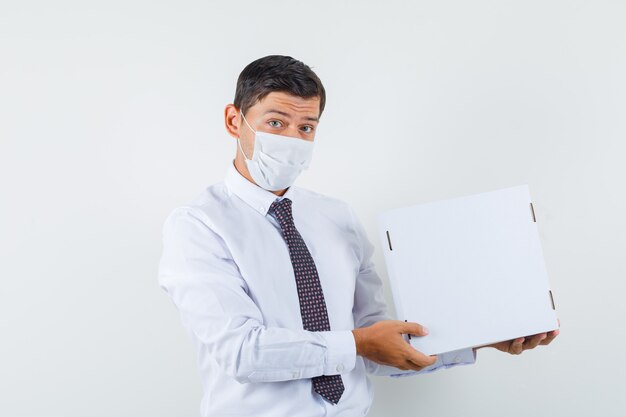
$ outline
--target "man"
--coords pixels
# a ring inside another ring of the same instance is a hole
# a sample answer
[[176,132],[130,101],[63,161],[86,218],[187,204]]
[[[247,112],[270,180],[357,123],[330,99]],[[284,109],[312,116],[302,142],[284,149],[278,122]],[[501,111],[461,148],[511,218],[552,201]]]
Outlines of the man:
[[[182,323],[197,346],[204,393],[201,406],[202,416],[307,416],[366,415],[370,407],[373,392],[366,374],[407,376],[475,361],[477,347],[429,357],[409,346],[403,336],[427,337],[427,329],[419,324],[389,320],[380,281],[371,259],[374,248],[352,209],[345,202],[291,184],[311,160],[316,131],[325,105],[325,90],[320,80],[306,64],[287,56],[271,55],[250,63],[238,77],[234,103],[225,107],[225,129],[237,142],[235,159],[228,166],[224,180],[205,188],[190,204],[174,209],[163,225],[163,253],[159,268],[159,283],[179,310]],[[500,350],[515,354],[542,344],[546,345],[557,336],[558,331],[491,345]]]

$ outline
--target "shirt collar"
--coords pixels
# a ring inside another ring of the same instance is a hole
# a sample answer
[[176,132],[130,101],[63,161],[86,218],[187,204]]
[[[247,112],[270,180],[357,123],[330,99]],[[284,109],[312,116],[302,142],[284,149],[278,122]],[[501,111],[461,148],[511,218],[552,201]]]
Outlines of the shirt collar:
[[293,186],[289,187],[283,196],[278,196],[271,192],[260,187],[243,176],[235,167],[233,159],[229,165],[224,180],[229,190],[235,194],[255,210],[264,216],[266,215],[271,204],[277,199],[290,198],[293,202]]

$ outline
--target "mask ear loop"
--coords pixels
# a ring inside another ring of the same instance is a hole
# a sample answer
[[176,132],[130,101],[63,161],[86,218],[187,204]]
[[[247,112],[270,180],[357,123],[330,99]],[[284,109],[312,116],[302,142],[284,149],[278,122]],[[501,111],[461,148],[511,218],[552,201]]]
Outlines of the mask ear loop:
[[237,139],[238,144],[240,151],[241,149],[241,152],[246,160],[250,160],[245,154],[242,148],[240,143],[240,139],[238,137]]
[[[241,151],[241,152],[246,160],[251,160],[245,154],[241,146],[240,140],[239,136],[237,139],[239,148]],[[251,131],[253,131],[256,135],[256,130],[255,132],[248,123],[240,108],[240,113],[245,123],[247,124]]]
[[252,128],[247,121],[240,108],[240,113],[243,119],[246,124],[250,129],[252,131],[256,134],[257,132],[253,129]]

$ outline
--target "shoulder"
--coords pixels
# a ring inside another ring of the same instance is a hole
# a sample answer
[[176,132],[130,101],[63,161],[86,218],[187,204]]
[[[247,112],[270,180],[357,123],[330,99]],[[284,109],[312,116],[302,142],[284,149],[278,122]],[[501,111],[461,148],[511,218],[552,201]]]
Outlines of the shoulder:
[[231,204],[231,196],[223,180],[206,187],[195,195],[186,203],[181,204],[171,209],[164,222],[164,227],[178,223],[182,220],[184,222],[197,222],[205,225],[210,228],[213,225],[211,219],[215,218],[215,214],[223,211],[225,206]]
[[220,216],[224,216],[228,210],[224,210],[224,206],[232,203],[232,199],[223,181],[207,187],[192,197],[188,203],[179,205],[170,210],[162,225],[162,241],[165,249],[163,253],[184,253],[188,256],[196,256],[203,259],[212,257],[216,259],[228,259],[232,257],[221,231],[223,226],[220,222]]

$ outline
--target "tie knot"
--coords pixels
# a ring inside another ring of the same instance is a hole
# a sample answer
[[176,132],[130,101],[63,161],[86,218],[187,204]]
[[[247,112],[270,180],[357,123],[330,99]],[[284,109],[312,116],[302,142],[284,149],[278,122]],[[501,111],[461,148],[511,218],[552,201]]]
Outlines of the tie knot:
[[288,198],[284,198],[280,200],[275,200],[271,205],[268,211],[278,222],[283,230],[289,225],[292,225],[293,223],[292,207],[291,206],[292,201]]

